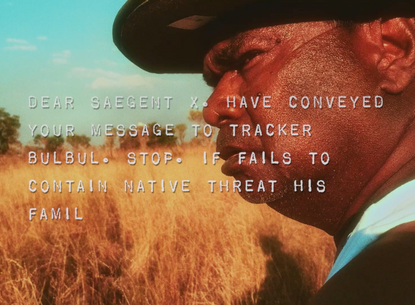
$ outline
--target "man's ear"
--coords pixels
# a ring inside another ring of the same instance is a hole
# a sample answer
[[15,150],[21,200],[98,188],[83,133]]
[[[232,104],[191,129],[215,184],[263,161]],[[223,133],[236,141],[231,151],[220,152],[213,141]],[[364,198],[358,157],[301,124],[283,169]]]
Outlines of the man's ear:
[[380,87],[388,93],[393,94],[398,94],[402,92],[414,78],[415,74],[415,24],[412,19],[404,18],[395,18],[384,21],[380,23],[383,48],[383,53],[377,67],[382,77]]

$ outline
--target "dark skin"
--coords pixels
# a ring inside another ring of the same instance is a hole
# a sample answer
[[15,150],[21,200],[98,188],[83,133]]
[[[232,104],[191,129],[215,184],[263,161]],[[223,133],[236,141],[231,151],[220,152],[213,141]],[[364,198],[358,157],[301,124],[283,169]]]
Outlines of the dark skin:
[[[415,105],[414,101],[415,49],[415,27],[412,19],[396,18],[386,21],[376,21],[359,25],[352,29],[327,22],[314,22],[280,25],[243,32],[214,46],[207,55],[204,62],[204,77],[214,90],[203,113],[206,122],[220,129],[217,142],[217,149],[226,161],[222,168],[224,173],[242,181],[254,180],[254,190],[260,181],[277,180],[274,191],[265,183],[266,192],[242,192],[241,196],[251,202],[264,202],[286,216],[322,229],[332,235],[338,233],[346,222],[364,206],[377,200],[405,182],[415,178]],[[279,136],[267,137],[242,136],[240,131],[233,136],[229,124],[249,124],[252,131],[257,124],[264,126],[269,123],[278,124],[310,124],[312,128],[312,137]],[[345,109],[289,108],[289,96],[327,97],[351,96],[360,98],[355,110],[350,103]],[[237,99],[255,97],[271,96],[270,108],[263,108],[261,102],[256,109],[227,107],[227,96]],[[293,161],[290,165],[265,163],[249,164],[249,157],[253,151],[259,160],[262,150],[269,157],[272,151],[280,160],[284,152],[289,152]],[[316,181],[325,180],[325,192],[293,192],[294,181],[299,179]],[[361,107],[362,96],[383,96],[384,104],[380,109]],[[319,161],[312,165],[310,152],[329,152],[330,164],[322,165]],[[238,165],[237,154],[242,151],[247,152],[248,158]]]

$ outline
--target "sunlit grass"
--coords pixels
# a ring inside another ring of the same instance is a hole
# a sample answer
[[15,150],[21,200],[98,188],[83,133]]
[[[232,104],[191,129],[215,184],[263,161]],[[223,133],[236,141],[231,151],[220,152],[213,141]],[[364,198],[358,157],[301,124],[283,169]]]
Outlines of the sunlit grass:
[[[207,180],[230,179],[221,175],[219,166],[203,165],[202,148],[190,148],[180,154],[184,163],[171,162],[167,165],[127,165],[126,153],[116,152],[108,164],[92,165],[29,165],[25,157],[5,157],[0,160],[1,175],[0,180],[1,207],[0,212],[0,303],[5,304],[304,304],[323,283],[334,256],[332,240],[322,232],[287,219],[264,205],[251,205],[232,193],[210,193]],[[145,183],[146,193],[124,192],[124,180],[134,180],[136,189],[138,180],[191,180],[189,193],[177,191],[173,194],[167,186],[163,194],[156,183],[154,193],[150,192],[150,185]],[[70,194],[65,187],[62,193],[31,193],[27,187],[30,179],[38,181],[70,180],[86,182],[86,193],[77,193],[75,188]],[[70,221],[49,219],[51,207],[62,209],[62,219],[64,207],[70,207],[71,217]],[[90,179],[108,181],[108,193],[88,192]],[[77,207],[83,221],[74,221],[73,207]],[[48,211],[48,220],[39,220],[41,207]],[[37,208],[37,216],[29,222],[29,208]],[[105,153],[97,153],[97,159],[101,161]]]

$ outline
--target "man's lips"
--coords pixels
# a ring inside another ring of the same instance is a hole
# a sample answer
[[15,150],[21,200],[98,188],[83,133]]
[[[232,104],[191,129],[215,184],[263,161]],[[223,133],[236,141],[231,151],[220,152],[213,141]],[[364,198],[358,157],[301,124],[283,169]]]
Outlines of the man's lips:
[[243,164],[239,164],[239,155],[242,151],[249,155],[250,153],[255,152],[257,152],[251,149],[253,148],[242,148],[234,146],[225,146],[223,147],[218,147],[218,150],[220,154],[220,159],[221,157],[225,161],[221,169],[224,174],[230,176],[241,173],[243,166]]
[[244,168],[244,164],[239,164],[239,153],[244,152],[248,155],[253,152],[259,152],[264,150],[261,144],[257,138],[250,138],[248,141],[246,138],[236,137],[232,136],[229,130],[225,128],[221,128],[217,140],[217,150],[220,154],[220,158],[225,161],[221,169],[224,174],[230,176],[235,176],[235,174],[240,174]]
[[239,163],[238,164],[239,155],[237,152],[226,159],[221,168],[222,173],[228,176],[233,176],[240,172],[241,170]]
[[235,146],[231,146],[227,145],[228,146],[218,147],[217,146],[217,150],[220,154],[220,158],[221,158],[226,161],[227,160],[231,157],[240,153],[238,152],[246,151],[243,149]]

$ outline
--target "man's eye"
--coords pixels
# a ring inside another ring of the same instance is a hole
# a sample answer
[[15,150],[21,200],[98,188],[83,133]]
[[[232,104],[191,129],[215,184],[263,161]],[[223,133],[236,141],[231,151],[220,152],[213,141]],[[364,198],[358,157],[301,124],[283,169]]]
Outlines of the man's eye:
[[263,53],[263,51],[257,50],[252,50],[247,52],[246,52],[238,59],[237,64],[237,68],[238,70],[242,70],[250,66],[250,64],[254,58]]

